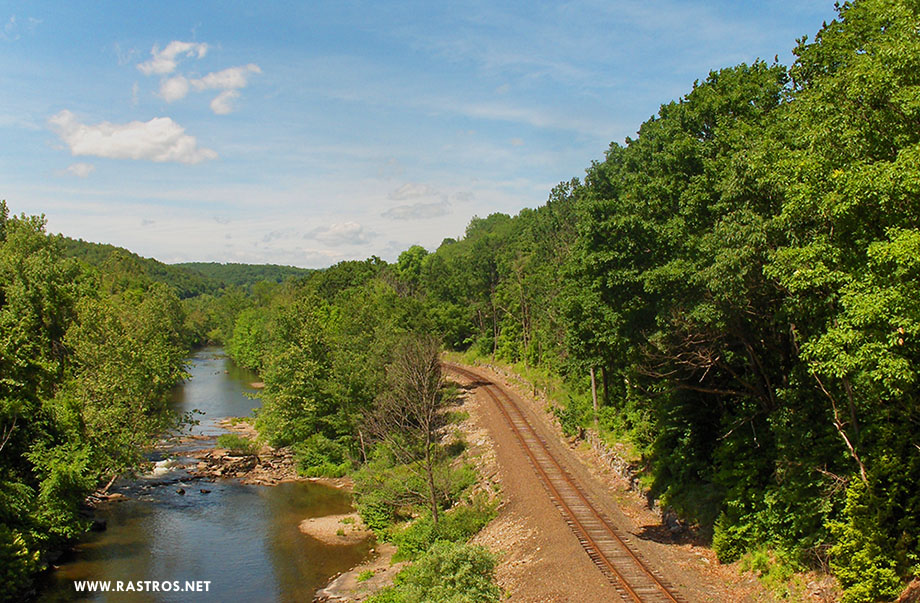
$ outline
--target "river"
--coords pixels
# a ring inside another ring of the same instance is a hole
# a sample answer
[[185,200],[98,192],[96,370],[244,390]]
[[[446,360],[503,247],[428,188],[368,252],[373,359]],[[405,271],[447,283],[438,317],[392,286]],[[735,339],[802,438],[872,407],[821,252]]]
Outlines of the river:
[[[125,502],[113,502],[97,510],[97,517],[107,522],[107,530],[87,535],[56,571],[50,572],[38,600],[45,601],[306,601],[334,575],[355,565],[367,556],[370,545],[328,546],[302,534],[297,528],[302,519],[351,511],[350,495],[332,487],[306,482],[283,483],[274,487],[242,485],[232,480],[210,482],[189,480],[181,465],[192,460],[182,457],[183,447],[158,449],[150,459],[176,458],[180,465],[167,472],[115,483],[115,488],[129,497]],[[257,379],[255,374],[235,366],[219,347],[201,349],[189,359],[190,379],[174,390],[173,407],[180,412],[196,410],[203,412],[191,433],[214,435],[224,432],[216,423],[224,417],[246,415],[261,404],[249,384]],[[86,580],[119,582],[156,581],[167,582],[210,581],[207,592],[185,593],[76,593],[75,582]],[[199,448],[213,442],[199,442]]]

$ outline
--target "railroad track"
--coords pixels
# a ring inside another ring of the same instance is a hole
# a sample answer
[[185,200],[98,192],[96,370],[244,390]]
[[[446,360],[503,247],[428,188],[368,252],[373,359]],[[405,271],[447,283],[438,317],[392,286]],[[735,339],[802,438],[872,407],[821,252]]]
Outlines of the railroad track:
[[551,452],[546,442],[535,430],[518,405],[503,389],[477,373],[453,364],[445,363],[445,368],[469,379],[492,399],[505,418],[552,500],[590,558],[611,582],[625,600],[643,603],[684,603],[685,599],[677,594],[673,586],[646,562],[630,543],[632,536],[617,527],[599,508]]

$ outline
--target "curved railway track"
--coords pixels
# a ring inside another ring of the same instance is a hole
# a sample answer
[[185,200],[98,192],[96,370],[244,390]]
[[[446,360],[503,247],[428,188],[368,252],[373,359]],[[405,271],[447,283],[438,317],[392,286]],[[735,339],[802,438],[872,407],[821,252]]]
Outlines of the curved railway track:
[[518,405],[504,390],[481,375],[454,364],[444,363],[445,368],[470,380],[490,397],[505,418],[552,500],[590,558],[611,582],[625,600],[643,603],[684,603],[685,599],[677,594],[673,586],[647,563],[630,543],[631,537],[613,524],[551,452],[547,443],[535,430]]

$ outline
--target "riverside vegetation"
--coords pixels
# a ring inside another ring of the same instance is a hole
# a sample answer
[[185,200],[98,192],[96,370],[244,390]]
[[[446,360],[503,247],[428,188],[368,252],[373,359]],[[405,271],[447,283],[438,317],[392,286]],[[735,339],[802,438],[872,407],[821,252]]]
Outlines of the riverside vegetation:
[[[259,372],[265,384],[257,428],[271,444],[292,446],[305,475],[355,475],[356,503],[366,523],[416,561],[380,601],[453,600],[465,589],[483,598],[498,597],[488,578],[495,559],[463,543],[493,512],[469,492],[473,478],[459,453],[462,443],[373,428],[373,415],[388,402],[394,364],[407,344],[434,333],[448,349],[511,363],[564,393],[555,411],[567,432],[590,427],[628,451],[651,493],[709,536],[720,560],[760,568],[765,558],[785,565],[774,576],[810,567],[835,574],[847,603],[892,600],[920,571],[920,210],[920,4],[905,0],[858,0],[838,6],[839,17],[797,45],[792,67],[758,62],[713,72],[681,99],[664,105],[625,145],[615,144],[579,178],[558,185],[538,209],[473,219],[460,240],[446,239],[433,253],[414,245],[390,265],[378,258],[349,262],[275,282],[229,284],[182,296],[153,280],[152,271],[126,270],[126,255],[94,269],[66,259],[35,218],[3,218],[0,295],[3,439],[0,558],[12,584],[23,584],[58,541],[79,532],[78,502],[99,478],[132,465],[137,435],[163,428],[153,388],[124,384],[123,376],[167,385],[181,376],[181,344],[220,340],[238,362]],[[107,413],[121,403],[136,420],[133,429],[120,432]],[[153,314],[141,329],[129,328],[141,311]],[[91,346],[103,334],[124,345]]]

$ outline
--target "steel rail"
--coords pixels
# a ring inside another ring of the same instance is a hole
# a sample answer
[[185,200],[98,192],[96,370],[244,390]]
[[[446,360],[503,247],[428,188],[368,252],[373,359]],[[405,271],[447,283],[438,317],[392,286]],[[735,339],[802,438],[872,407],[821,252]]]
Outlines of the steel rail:
[[482,388],[494,402],[506,420],[554,503],[588,555],[623,596],[638,603],[647,603],[655,601],[682,603],[683,599],[676,594],[666,580],[658,576],[605,515],[601,512],[575,480],[552,453],[544,439],[538,434],[514,400],[500,387],[481,375],[457,365],[444,363],[445,368],[466,377]]

